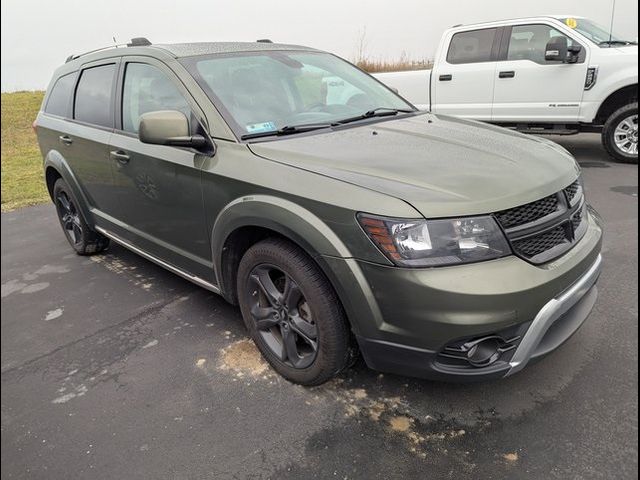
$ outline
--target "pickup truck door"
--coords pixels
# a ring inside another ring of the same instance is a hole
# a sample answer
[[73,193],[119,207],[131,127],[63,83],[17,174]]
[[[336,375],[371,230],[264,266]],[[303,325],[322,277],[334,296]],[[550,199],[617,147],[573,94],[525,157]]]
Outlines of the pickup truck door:
[[142,144],[137,135],[140,116],[145,113],[162,110],[176,110],[185,113],[194,132],[199,128],[201,115],[195,103],[172,71],[163,63],[147,57],[130,57],[123,58],[116,107],[116,128],[110,142],[109,149],[114,178],[114,194],[120,203],[110,226],[116,234],[148,253],[180,269],[207,280],[211,280],[212,270],[209,236],[206,227],[202,195],[201,168],[206,156],[192,149],[170,146]]
[[[578,122],[588,65],[588,52],[586,48],[568,35],[550,25],[538,23],[532,24],[515,25],[505,28],[495,79],[494,98],[492,122],[510,122],[573,123]],[[579,54],[576,63],[566,63],[545,60],[546,47],[549,40],[559,36],[567,37],[569,45],[580,45],[582,49]]]
[[500,41],[499,36],[500,28],[487,28],[475,30],[458,32],[451,34],[450,38],[443,39],[443,45],[449,46],[440,49],[439,57],[436,61],[431,77],[432,93],[432,112],[461,116],[474,119],[487,121],[491,120],[492,112],[494,81],[496,73],[496,62]]

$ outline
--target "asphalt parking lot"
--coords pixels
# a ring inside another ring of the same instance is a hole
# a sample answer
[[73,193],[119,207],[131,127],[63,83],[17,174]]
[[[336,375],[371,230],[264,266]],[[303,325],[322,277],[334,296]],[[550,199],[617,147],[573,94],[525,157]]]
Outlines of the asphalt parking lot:
[[589,321],[563,348],[517,375],[505,380],[485,384],[453,385],[379,374],[359,364],[334,382],[312,389],[292,385],[270,372],[246,338],[239,311],[219,298],[114,244],[105,255],[87,258],[74,255],[59,228],[52,204],[2,214],[1,467],[2,478],[75,479],[144,479],[434,478],[529,478],[552,479],[637,478],[638,435],[638,290],[638,166],[612,164],[600,146],[598,136],[586,135],[554,139],[572,151],[583,166],[588,198],[605,220],[604,263],[599,300]]

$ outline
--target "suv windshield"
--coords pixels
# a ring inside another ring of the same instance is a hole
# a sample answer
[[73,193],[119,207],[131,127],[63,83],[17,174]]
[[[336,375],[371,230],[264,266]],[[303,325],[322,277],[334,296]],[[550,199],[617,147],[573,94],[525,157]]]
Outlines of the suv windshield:
[[635,44],[635,42],[624,40],[588,19],[567,17],[559,19],[568,26],[600,46],[606,47],[613,45],[626,45]]
[[[374,79],[338,57],[323,52],[293,51],[270,51],[227,54],[183,58],[182,62],[220,110],[239,137],[263,136],[278,132],[295,133],[310,130],[312,126],[327,127],[345,120],[364,119],[376,116],[391,116],[396,111],[415,111],[414,107]],[[385,112],[378,115],[371,112]]]

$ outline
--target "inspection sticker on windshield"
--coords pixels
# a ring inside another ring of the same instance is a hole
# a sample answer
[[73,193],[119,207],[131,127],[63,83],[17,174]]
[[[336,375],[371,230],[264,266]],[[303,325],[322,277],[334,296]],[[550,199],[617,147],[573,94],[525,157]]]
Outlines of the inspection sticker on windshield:
[[264,123],[247,124],[246,129],[248,133],[259,133],[266,132],[275,131],[277,128],[274,122],[262,122]]
[[574,18],[568,18],[565,20],[565,24],[570,28],[573,29],[577,28],[578,24],[577,20]]

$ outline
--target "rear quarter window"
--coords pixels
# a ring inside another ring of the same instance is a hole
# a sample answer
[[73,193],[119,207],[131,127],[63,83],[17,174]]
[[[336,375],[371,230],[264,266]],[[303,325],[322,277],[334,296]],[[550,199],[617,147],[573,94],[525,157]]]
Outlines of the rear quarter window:
[[447,54],[447,62],[451,64],[459,64],[478,63],[492,61],[492,51],[497,32],[495,28],[456,33],[453,36]]
[[69,113],[70,101],[73,93],[73,89],[75,81],[75,74],[71,73],[63,76],[57,80],[52,88],[44,110],[46,113],[63,117],[67,117]]
[[88,68],[82,71],[76,90],[74,106],[74,119],[95,125],[106,127],[113,127],[113,97],[114,77],[116,69],[116,64],[111,64]]

